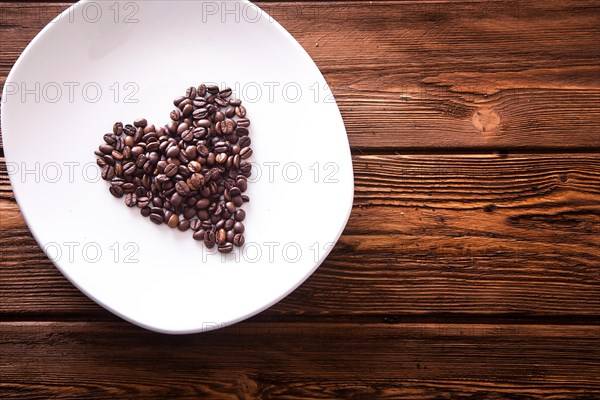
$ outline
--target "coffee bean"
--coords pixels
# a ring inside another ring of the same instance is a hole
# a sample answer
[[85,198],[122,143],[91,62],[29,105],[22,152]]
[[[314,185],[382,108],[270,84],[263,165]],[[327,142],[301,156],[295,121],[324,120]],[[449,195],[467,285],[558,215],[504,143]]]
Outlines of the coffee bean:
[[105,160],[101,158],[97,158],[96,163],[97,161],[97,165],[101,168],[102,168],[106,165],[107,165],[106,161]]
[[250,157],[252,154],[253,153],[251,148],[249,147],[244,147],[240,152],[240,154],[239,154],[242,159],[246,159]]
[[163,216],[157,214],[151,213],[150,216],[150,220],[154,223],[158,225],[162,224],[163,222]]
[[186,91],[186,98],[191,99],[195,98],[197,93],[197,91],[195,87],[189,87]]
[[137,202],[137,206],[140,208],[144,208],[148,206],[150,203],[148,197],[142,196],[143,197],[138,196]]
[[240,191],[245,192],[247,189],[247,181],[244,179],[238,179],[236,183],[236,185],[239,189]]
[[178,171],[178,167],[177,165],[173,163],[168,163],[164,170],[164,175],[168,177],[172,177],[176,175]]
[[106,144],[101,144],[99,147],[100,152],[101,152],[104,154],[110,155],[113,152],[114,148],[113,146]]
[[172,214],[168,220],[167,225],[171,228],[176,228],[179,224],[179,218],[176,214]]
[[244,106],[242,105],[240,105],[236,107],[235,112],[238,117],[243,118],[246,116],[246,110]]
[[161,218],[164,217],[165,213],[165,211],[161,208],[156,207],[152,207],[151,210],[152,214],[155,214],[161,216]]
[[115,122],[115,124],[113,126],[113,134],[118,136],[122,134],[123,132],[123,123],[121,122]]
[[187,231],[190,227],[190,221],[186,219],[184,219],[180,221],[177,227],[179,231],[183,231],[181,232]]
[[124,193],[122,188],[123,187],[114,185],[109,188],[110,193],[111,193],[114,197],[119,198],[123,197]]
[[204,237],[204,242],[206,246],[206,247],[210,249],[214,247],[216,243],[215,234],[215,233],[211,231],[206,231]]
[[220,91],[219,92],[220,97],[225,98],[226,98],[230,97],[232,93],[232,89],[228,87]]
[[195,191],[199,189],[204,183],[204,177],[202,174],[198,173],[194,173],[187,181],[187,183],[190,189],[191,190]]
[[123,192],[128,194],[130,193],[134,193],[135,191],[135,184],[131,183],[132,182],[127,182],[122,185]]
[[190,189],[187,183],[183,181],[180,181],[175,184],[175,188],[178,194],[182,196],[186,196],[189,195],[190,191]]
[[132,207],[136,206],[137,202],[137,196],[133,193],[128,193],[125,197],[125,203],[127,207]]
[[217,244],[221,245],[221,244],[225,243],[226,239],[226,233],[225,229],[221,228],[217,231],[216,238]]
[[237,233],[243,233],[245,229],[245,228],[242,222],[236,221],[233,227],[234,231]]
[[229,102],[225,99],[221,97],[215,97],[214,102],[220,106],[221,107],[225,107],[229,105]]
[[202,229],[198,229],[200,230],[195,231],[192,236],[194,240],[200,241],[204,241],[204,236],[205,238],[206,231]]
[[[196,232],[196,231],[200,230],[201,226],[201,221],[198,219],[192,219],[189,224],[191,229]],[[199,240],[203,240],[203,233],[202,235],[202,239]]]
[[182,115],[181,110],[178,109],[180,108],[178,108],[171,111],[170,116],[171,120],[175,121],[179,121]]
[[[238,127],[242,127],[246,128],[250,126],[250,120],[246,118],[241,118],[237,120],[237,125]],[[234,112],[235,114],[235,109]]]
[[244,235],[240,233],[236,234],[235,235],[232,242],[235,246],[239,247],[243,246],[243,245],[245,241]]
[[215,94],[219,92],[219,87],[216,85],[207,85],[206,88],[207,92],[211,94]]
[[150,207],[145,207],[140,210],[140,214],[144,217],[148,217],[151,213],[151,211]]
[[182,110],[182,114],[184,118],[186,118],[191,116],[194,109],[193,105],[191,104],[186,104]]
[[114,172],[114,167],[110,165],[105,165],[102,169],[101,173],[102,179],[106,180],[110,180],[115,177],[114,176],[115,170]]
[[243,209],[239,209],[235,212],[234,216],[235,220],[240,222],[244,220],[246,215],[245,211]]
[[232,243],[230,243],[226,242],[218,246],[218,251],[222,253],[229,253],[233,250],[233,246]]
[[251,140],[248,136],[244,136],[240,138],[238,144],[241,148],[245,148],[250,146],[251,142]]
[[136,127],[140,127],[143,128],[147,126],[147,120],[143,118],[141,118],[136,120],[135,120],[133,125]]
[[236,107],[241,105],[242,103],[243,102],[239,99],[230,99],[229,102],[232,106]]
[[134,192],[138,197],[145,197],[147,193],[145,189],[141,186],[137,186]]

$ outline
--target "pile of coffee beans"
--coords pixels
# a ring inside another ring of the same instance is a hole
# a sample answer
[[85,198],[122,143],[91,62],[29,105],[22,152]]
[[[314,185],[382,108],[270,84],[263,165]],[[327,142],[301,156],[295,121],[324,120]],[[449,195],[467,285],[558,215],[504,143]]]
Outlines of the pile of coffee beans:
[[216,246],[221,253],[231,252],[234,246],[242,246],[244,242],[244,228],[245,211],[240,207],[250,199],[244,193],[247,188],[247,180],[251,174],[251,165],[247,160],[252,154],[249,132],[250,121],[241,100],[232,97],[232,91],[229,87],[221,90],[217,85],[203,85],[188,88],[185,95],[174,99],[175,108],[170,114],[170,122],[163,127],[150,124],[143,118],[126,125],[120,122],[115,122],[112,133],[104,134],[104,141],[95,152],[103,179],[110,182],[109,193],[118,198],[123,198],[127,207],[138,207],[142,216],[147,217],[155,224],[165,224],[170,228],[193,232],[193,238],[203,242],[209,248]]

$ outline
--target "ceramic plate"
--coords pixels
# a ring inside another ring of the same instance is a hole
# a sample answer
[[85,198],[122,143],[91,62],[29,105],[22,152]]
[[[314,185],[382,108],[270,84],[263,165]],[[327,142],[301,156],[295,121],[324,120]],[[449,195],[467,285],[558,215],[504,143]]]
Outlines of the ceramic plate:
[[[166,333],[191,333],[220,328],[249,317],[276,303],[308,278],[328,254],[347,222],[353,200],[353,173],[348,141],[340,113],[322,74],[302,47],[271,17],[251,3],[243,1],[194,1],[78,2],[50,23],[27,47],[8,76],[2,99],[2,129],[6,160],[15,195],[32,234],[60,271],[79,289],[106,309],[139,326]],[[232,87],[235,96],[243,99],[252,122],[253,173],[247,193],[246,246],[224,256],[191,239],[191,234],[155,225],[140,216],[139,209],[130,209],[109,194],[107,182],[101,181],[93,153],[115,121],[131,122],[140,116],[157,125],[166,125],[173,99],[203,81]]]

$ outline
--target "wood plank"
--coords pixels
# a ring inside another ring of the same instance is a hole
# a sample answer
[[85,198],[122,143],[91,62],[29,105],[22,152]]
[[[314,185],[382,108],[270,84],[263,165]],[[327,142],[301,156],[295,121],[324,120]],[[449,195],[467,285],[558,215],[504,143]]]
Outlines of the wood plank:
[[559,325],[353,324],[243,323],[217,331],[185,336],[168,336],[145,331],[124,323],[40,323],[0,323],[0,350],[3,355],[0,369],[3,398],[66,399],[144,398],[148,399],[213,397],[223,399],[275,398],[279,399],[334,398],[421,399],[460,398],[495,399],[514,398],[516,392],[529,399],[591,399],[600,394],[600,385],[597,378],[600,374],[599,327]]
[[[486,149],[507,148],[525,151],[533,149],[565,150],[574,149],[600,150],[600,42],[596,40],[600,33],[600,3],[584,0],[568,2],[541,0],[529,2],[504,1],[436,2],[425,1],[405,2],[377,1],[365,6],[363,2],[258,3],[296,37],[322,70],[335,95],[343,115],[353,149],[400,149],[405,152],[427,149]],[[64,3],[0,3],[0,30],[3,36],[0,52],[0,83],[4,84],[7,73],[25,46],[43,26],[68,5]]]
[[[265,318],[286,315],[418,315],[438,313],[539,316],[571,315],[591,317],[600,315],[600,162],[596,154],[570,155],[442,156],[354,156],[355,206],[344,235],[330,256],[312,277],[290,296],[263,314]],[[46,258],[24,224],[9,187],[5,165],[0,162],[0,234],[1,260],[0,312],[13,314],[42,313],[82,314],[105,318],[107,314],[78,292],[63,278]]]

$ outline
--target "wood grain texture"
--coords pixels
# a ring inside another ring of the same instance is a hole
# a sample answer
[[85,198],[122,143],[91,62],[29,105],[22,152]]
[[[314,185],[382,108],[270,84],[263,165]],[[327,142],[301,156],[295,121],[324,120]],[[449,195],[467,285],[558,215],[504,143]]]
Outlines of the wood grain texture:
[[163,398],[275,399],[338,398],[371,399],[420,399],[427,398],[514,399],[516,392],[529,399],[592,399],[600,393],[600,385],[596,379],[600,372],[598,343],[599,328],[595,326],[548,325],[378,324],[330,324],[243,323],[212,332],[196,335],[170,337],[145,331],[123,323],[0,323],[0,349],[3,355],[0,369],[3,398],[56,399]]
[[[351,145],[355,149],[399,150],[403,152],[451,149],[488,149],[507,148],[525,151],[533,149],[575,149],[600,150],[600,41],[600,5],[593,1],[541,1],[525,2],[511,0],[507,1],[441,2],[342,2],[258,3],[296,37],[322,70],[335,95],[343,115]],[[4,84],[8,71],[26,45],[45,24],[69,4],[0,3],[0,31],[2,35],[0,70],[0,83]]]
[[[600,161],[596,155],[574,155],[464,156],[355,156],[355,206],[346,230],[333,252],[315,274],[290,296],[266,312],[266,317],[281,315],[416,315],[445,313],[462,314],[563,315],[600,316]],[[4,166],[0,171],[0,201],[2,264],[0,294],[0,312],[17,314],[30,313],[89,314],[106,317],[106,313],[77,291],[55,269],[31,236],[12,197]]]

